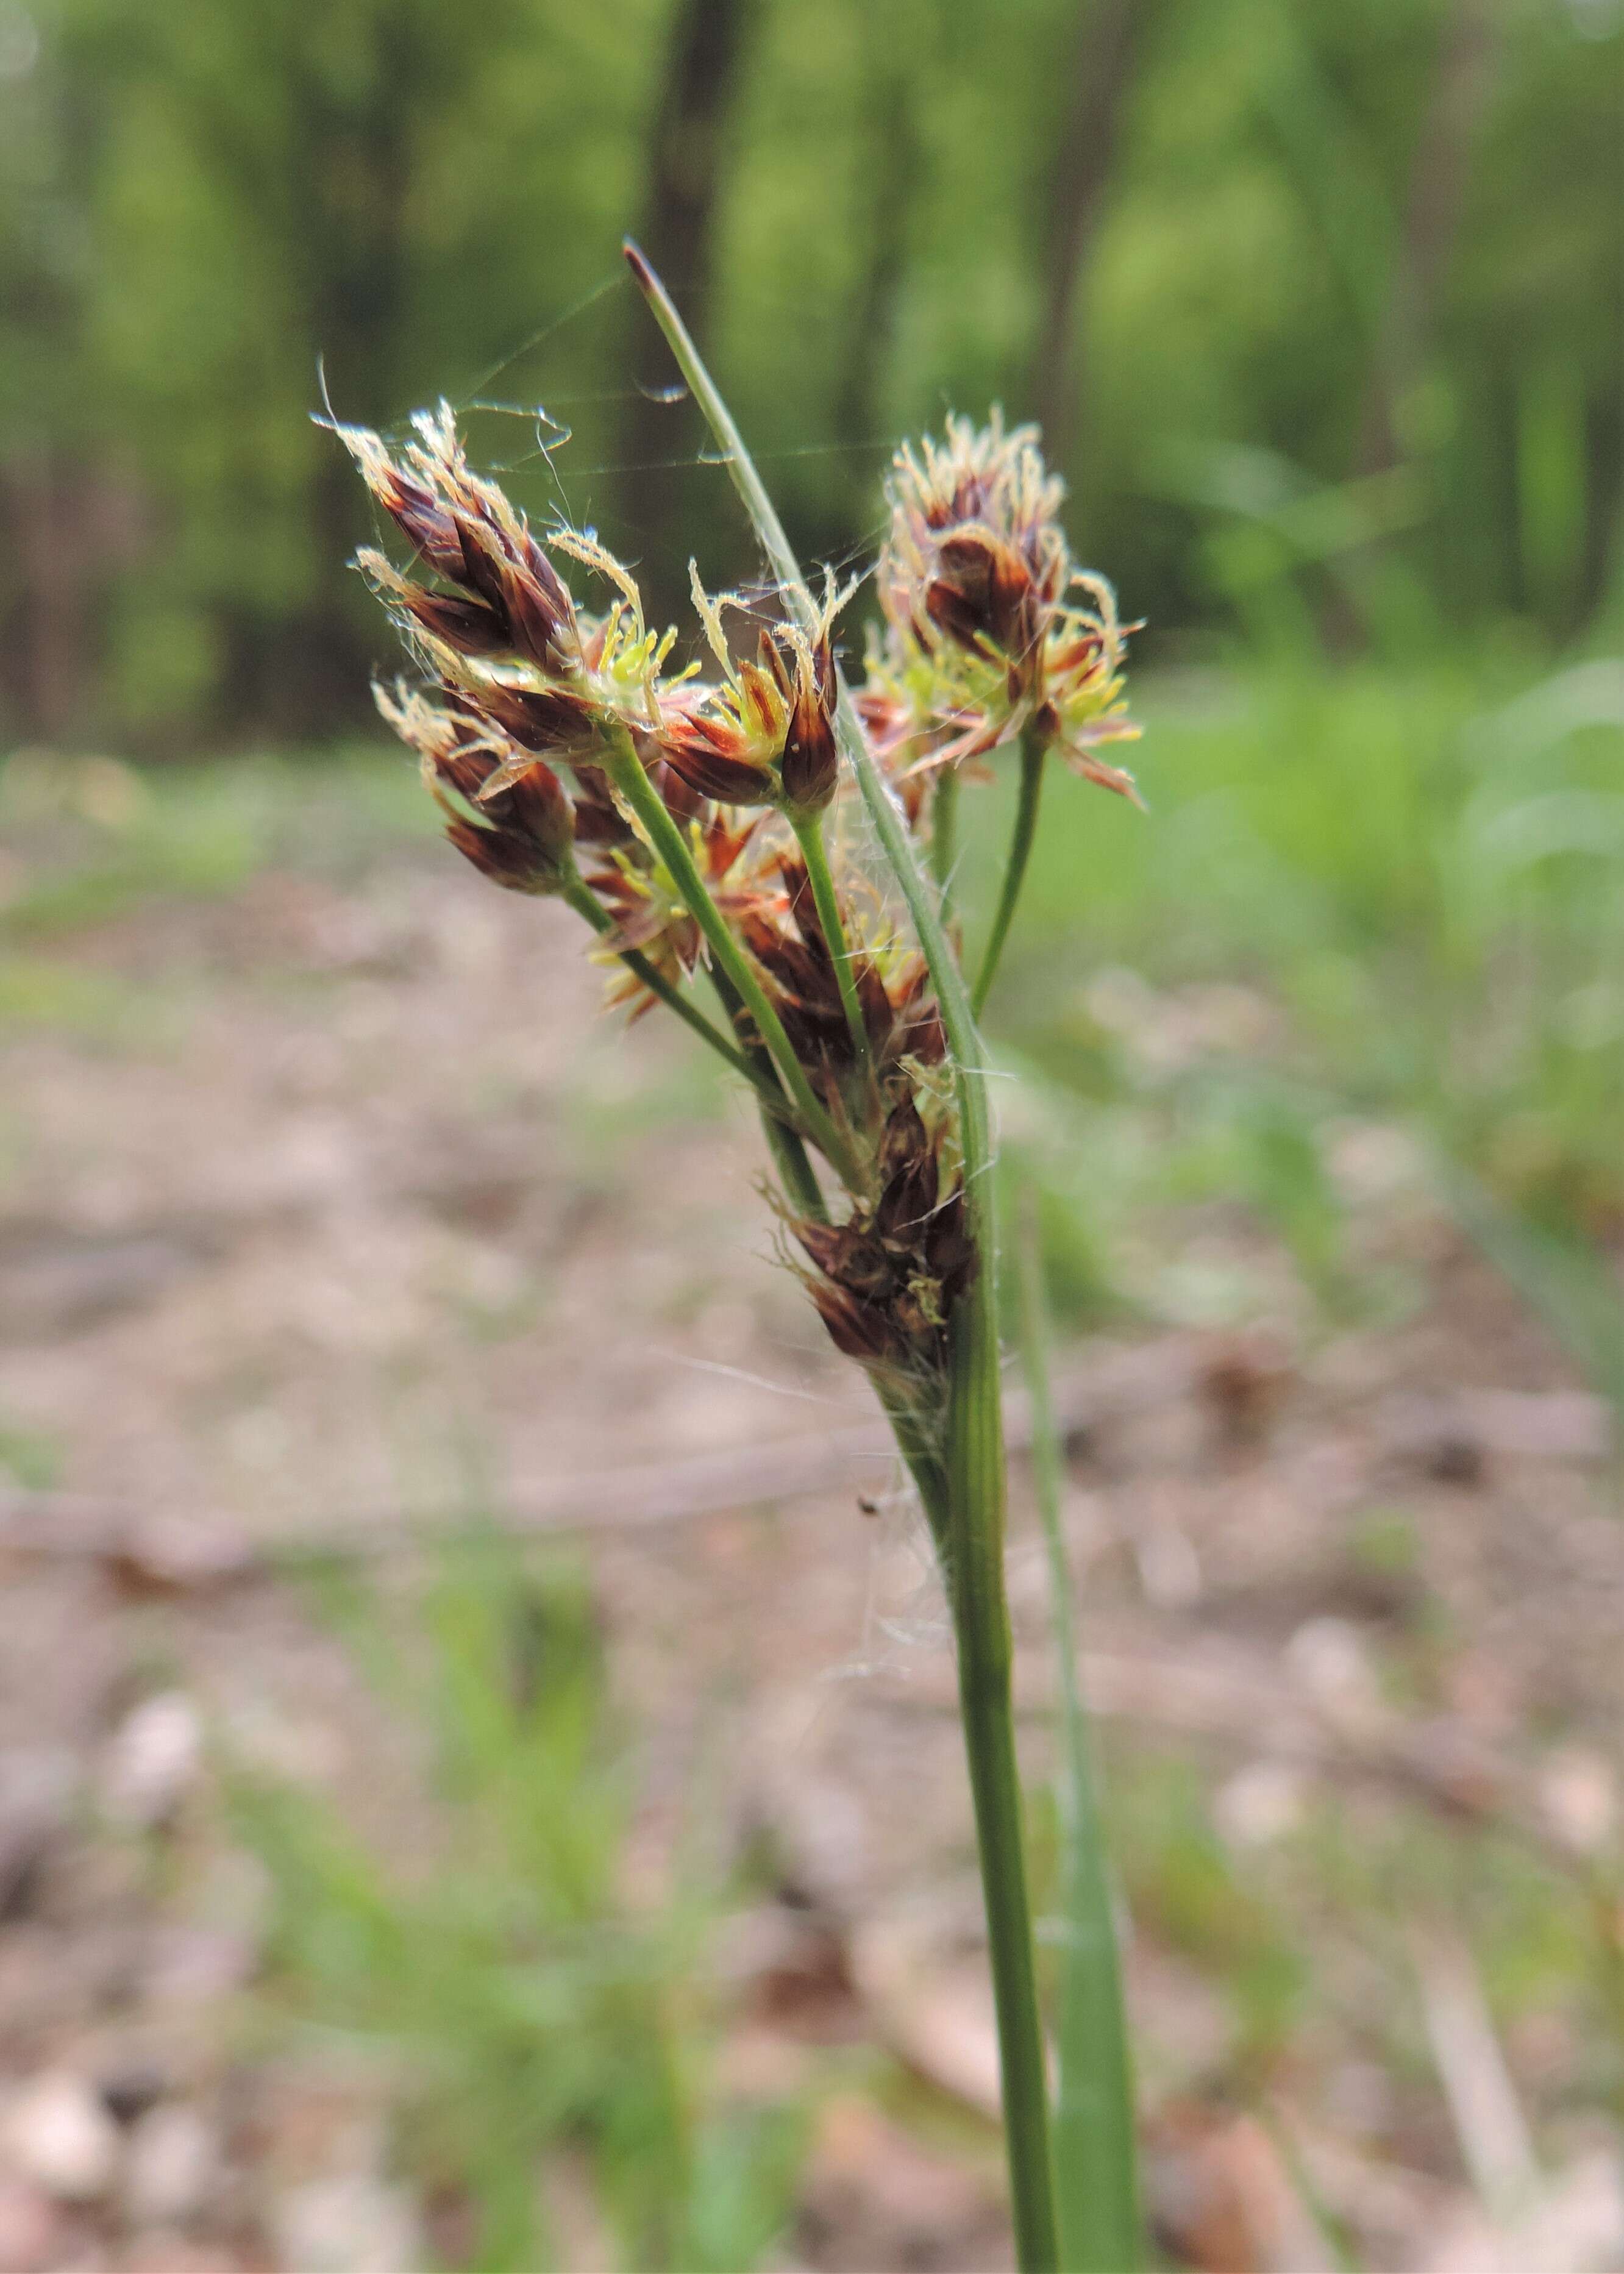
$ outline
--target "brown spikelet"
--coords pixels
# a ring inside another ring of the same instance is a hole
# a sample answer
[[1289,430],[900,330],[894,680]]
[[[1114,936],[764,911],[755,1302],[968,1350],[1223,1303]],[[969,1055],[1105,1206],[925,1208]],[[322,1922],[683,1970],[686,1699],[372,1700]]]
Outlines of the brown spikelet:
[[[452,810],[446,832],[448,840],[479,870],[501,887],[538,896],[559,892],[574,880],[574,825],[569,801],[557,775],[538,760],[508,787],[480,802],[478,823]],[[440,776],[464,795],[480,796],[476,766],[464,753],[438,768]]]
[[476,689],[448,688],[444,690],[448,704],[467,718],[492,721],[505,735],[525,749],[566,761],[598,748],[594,708],[587,698],[560,686],[534,690],[487,681]]
[[885,1246],[906,1254],[917,1244],[936,1207],[940,1186],[936,1156],[911,1095],[904,1090],[892,1106],[887,1118],[879,1152],[879,1171],[884,1180],[876,1209],[875,1229]]
[[857,1204],[844,1224],[795,1221],[791,1229],[815,1270],[803,1276],[836,1346],[873,1368],[901,1370],[916,1382],[945,1367],[951,1314],[974,1277],[974,1253],[966,1229],[962,1188],[956,1183],[944,1198],[939,1140],[932,1136],[906,1076],[888,1085],[885,1118],[876,1156],[877,1198]]
[[906,1343],[894,1333],[887,1313],[876,1304],[867,1302],[826,1279],[809,1282],[809,1293],[838,1351],[867,1367],[896,1367],[905,1365],[908,1355]]

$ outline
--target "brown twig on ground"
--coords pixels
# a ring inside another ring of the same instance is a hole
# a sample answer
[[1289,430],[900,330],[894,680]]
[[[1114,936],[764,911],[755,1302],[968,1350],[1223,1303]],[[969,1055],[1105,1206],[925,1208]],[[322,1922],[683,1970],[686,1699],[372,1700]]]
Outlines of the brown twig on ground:
[[[1517,1831],[1567,1871],[1577,1867],[1574,1849],[1544,1821],[1522,1765],[1487,1747],[1462,1721],[1441,1717],[1416,1728],[1395,1716],[1364,1731],[1338,1725],[1307,1690],[1281,1677],[1272,1662],[1200,1663],[1167,1653],[1087,1652],[1082,1660],[1084,1687],[1090,1714],[1137,1722],[1266,1755],[1337,1784],[1363,1783],[1407,1794],[1455,1821],[1492,1824]],[[910,1669],[906,1683],[877,1683],[869,1694],[887,1710],[940,1714],[957,1710],[951,1683],[935,1666]],[[1050,1720],[1056,1707],[1047,1686],[1035,1686],[1029,1667],[1015,1706],[1022,1721]]]
[[[468,1527],[467,1507],[408,1512],[395,1508],[337,1510],[297,1530],[255,1539],[237,1518],[167,1516],[110,1496],[57,1492],[0,1492],[0,1549],[40,1557],[102,1559],[133,1586],[178,1592],[274,1577],[280,1565],[312,1559],[379,1555],[414,1549]],[[896,1463],[895,1445],[886,1424],[876,1420],[673,1461],[521,1484],[501,1495],[501,1505],[477,1511],[480,1524],[518,1535],[630,1529],[695,1520],[728,1509],[774,1506],[872,1482],[879,1470]],[[1192,1388],[1200,1362],[1200,1339],[1180,1333],[1139,1347],[1115,1352],[1057,1383],[1055,1404],[1064,1435],[1177,1398]],[[1030,1418],[1024,1392],[1005,1399],[1006,1434],[1015,1448],[1030,1442]]]

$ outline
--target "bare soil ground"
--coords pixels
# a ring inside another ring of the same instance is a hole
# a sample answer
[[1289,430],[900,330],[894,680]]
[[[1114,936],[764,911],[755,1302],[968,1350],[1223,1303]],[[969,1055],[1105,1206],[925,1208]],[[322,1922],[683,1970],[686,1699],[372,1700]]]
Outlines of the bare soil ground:
[[[879,2044],[909,2084],[842,2083],[820,2118],[790,2263],[821,2268],[991,2266],[1004,2255],[969,1828],[938,1596],[887,1464],[781,1498],[813,1442],[869,1418],[865,1386],[829,1350],[773,1249],[755,1131],[677,1035],[607,1025],[567,916],[485,891],[432,847],[401,846],[350,882],[284,863],[224,898],[145,902],[50,942],[64,1013],[13,1021],[0,1042],[0,1430],[15,1472],[0,1550],[0,2268],[395,2265],[434,2245],[395,2174],[368,2082],[289,2065],[240,2022],[257,1960],[254,1891],[214,1812],[196,1733],[221,1730],[336,1795],[380,1839],[410,1838],[411,1755],[299,1586],[199,1548],[262,1545],[487,1508],[558,1513],[560,1480],[650,1469],[651,1521],[616,1503],[578,1528],[642,1746],[651,1856],[691,1798],[772,1849],[781,1891],[730,1932],[741,2085],[799,2083],[835,2048]],[[1624,1554],[1605,1416],[1537,1322],[1402,1182],[1368,1200],[1364,1236],[1418,1276],[1425,1299],[1385,1325],[1308,1331],[1289,1314],[1222,1335],[1151,1325],[1064,1353],[1072,1411],[1071,1528],[1128,1896],[1153,2210],[1171,2263],[1211,2267],[1568,2265],[1624,2264],[1612,2114],[1620,2082],[1615,1787]],[[1022,1486],[1011,1556],[1033,1766],[1047,1748],[1043,1585]],[[734,1447],[768,1449],[709,1506],[701,1460]],[[1264,1245],[1237,1216],[1199,1235]]]

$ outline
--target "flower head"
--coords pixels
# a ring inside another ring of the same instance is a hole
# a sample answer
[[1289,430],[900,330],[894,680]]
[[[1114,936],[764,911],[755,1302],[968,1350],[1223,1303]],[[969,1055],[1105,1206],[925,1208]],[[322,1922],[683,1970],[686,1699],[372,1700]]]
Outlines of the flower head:
[[447,595],[410,584],[370,550],[360,561],[394,609],[415,627],[462,656],[514,658],[554,677],[571,678],[581,667],[582,636],[573,601],[545,551],[500,489],[470,471],[449,405],[442,403],[435,412],[418,412],[412,422],[417,439],[393,457],[377,433],[354,427],[338,428],[373,495],[432,572],[459,590]]
[[724,803],[771,805],[807,814],[822,810],[835,794],[838,761],[833,727],[835,675],[831,634],[834,617],[848,595],[828,589],[820,624],[811,638],[792,623],[776,623],[762,629],[756,659],[734,659],[721,623],[724,606],[743,606],[733,594],[710,599],[691,564],[691,589],[709,645],[722,671],[718,684],[688,683],[663,696],[658,739],[674,771],[699,794]]
[[1138,739],[1142,729],[1126,713],[1121,670],[1127,633],[1139,627],[1120,624],[1113,587],[1105,579],[1086,571],[1072,571],[1071,584],[1087,593],[1094,607],[1057,610],[1046,639],[1041,704],[1034,718],[1038,731],[1070,768],[1084,779],[1139,802],[1132,774],[1106,764],[1095,755],[1101,745]]
[[[417,440],[394,454],[368,429],[339,428],[374,496],[442,584],[425,584],[369,546],[357,559],[450,707],[492,742],[510,748],[480,794],[487,799],[503,793],[539,757],[572,768],[599,764],[616,736],[643,733],[658,721],[660,674],[676,635],[649,631],[637,587],[628,570],[590,533],[560,525],[548,531],[545,547],[500,489],[470,470],[448,405],[413,420]],[[594,617],[578,607],[545,548],[582,563],[611,586],[613,596],[605,613]]]
[[857,1205],[842,1225],[796,1221],[790,1228],[815,1269],[801,1275],[836,1347],[877,1374],[897,1379],[938,1374],[945,1361],[950,1314],[975,1274],[975,1252],[965,1226],[962,1184],[943,1174],[944,1126],[933,1127],[921,1113],[911,1084],[902,1079],[891,1085],[876,1161],[877,1193]]
[[[703,967],[716,982],[734,1032],[711,1038],[765,1088],[767,1109],[835,1169],[848,1200],[840,1221],[802,1205],[787,1221],[804,1261],[796,1265],[834,1342],[922,1412],[941,1397],[951,1317],[977,1267],[966,1219],[959,1121],[944,1027],[926,963],[858,865],[831,870],[819,817],[838,790],[833,624],[847,598],[829,578],[817,613],[759,626],[753,651],[735,657],[723,621],[741,598],[709,595],[694,570],[692,596],[715,668],[668,669],[675,633],[649,629],[635,579],[591,532],[557,523],[538,538],[498,487],[470,469],[449,409],[442,403],[398,450],[363,429],[340,429],[376,499],[414,550],[405,568],[369,548],[358,561],[403,631],[429,684],[377,692],[380,711],[417,754],[452,844],[504,890],[566,895],[598,934],[592,954],[611,968],[609,999],[637,1017],[662,998],[688,1015],[686,982]],[[898,454],[890,489],[891,531],[878,568],[884,633],[858,705],[868,741],[891,772],[911,827],[920,827],[931,772],[966,764],[1018,730],[1116,787],[1128,783],[1094,754],[1130,728],[1118,703],[1122,631],[1109,586],[1074,571],[1056,517],[1061,486],[1045,470],[1030,428],[1006,433],[996,416],[985,430],[953,418],[943,440]],[[576,563],[610,590],[604,612],[591,615],[566,586],[557,562]]]
[[[944,440],[899,450],[887,489],[891,521],[876,575],[884,631],[870,650],[868,677],[858,705],[877,750],[900,777],[969,764],[1019,732],[1032,731],[1087,778],[1131,795],[1132,778],[1093,757],[1099,743],[1136,736],[1120,700],[1120,665],[1125,636],[1109,584],[1074,566],[1057,517],[1064,485],[1046,469],[1032,426],[1007,432],[996,411],[985,429],[950,416]],[[1069,597],[1078,587],[1093,605],[1079,606]]]
[[[418,751],[425,783],[447,820],[446,837],[474,866],[503,888],[538,895],[561,892],[576,880],[574,817],[564,786],[548,765],[494,739],[477,720],[439,708],[415,689],[373,687],[379,710],[404,742]],[[507,787],[491,787],[506,773]]]
[[1012,702],[1029,683],[1048,617],[1064,592],[1071,570],[1065,541],[1056,519],[1064,486],[1044,468],[1033,426],[1006,433],[996,411],[980,431],[968,419],[949,416],[945,440],[898,450],[887,488],[891,523],[877,573],[878,593],[888,621],[928,654],[938,654],[944,642],[1009,673]]
[[[629,1006],[634,1020],[651,1007],[654,998],[617,960],[628,951],[637,951],[667,979],[679,985],[696,968],[704,946],[699,925],[665,865],[634,830],[628,828],[623,837],[609,844],[603,863],[586,876],[585,882],[615,921],[593,950],[596,959],[614,968],[607,1000]],[[761,814],[736,820],[696,798],[684,825],[690,851],[715,904],[738,926],[774,896],[776,880],[760,839]],[[680,797],[687,794],[680,780],[671,786]],[[674,813],[681,810],[680,802],[669,799]]]

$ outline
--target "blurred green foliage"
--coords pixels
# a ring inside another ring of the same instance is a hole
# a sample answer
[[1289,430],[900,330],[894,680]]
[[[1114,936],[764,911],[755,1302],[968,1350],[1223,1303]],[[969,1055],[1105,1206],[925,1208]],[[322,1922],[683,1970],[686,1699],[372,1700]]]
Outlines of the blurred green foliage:
[[[754,556],[720,475],[683,480],[674,512],[650,460],[695,458],[703,441],[689,406],[648,402],[671,372],[617,267],[620,232],[646,226],[658,252],[673,200],[692,224],[669,257],[689,265],[714,362],[805,551],[839,556],[863,542],[889,439],[959,404],[1046,414],[1074,486],[1073,536],[1162,637],[1237,621],[1265,644],[1312,636],[1414,654],[1450,627],[1522,622],[1537,640],[1573,632],[1608,590],[1624,467],[1619,376],[1624,220],[1614,173],[1621,20],[1616,0],[905,0],[881,12],[841,0],[646,0],[594,12],[552,0],[493,0],[473,18],[430,0],[0,0],[0,500],[11,535],[0,560],[0,729],[50,740],[92,729],[157,748],[208,727],[325,730],[355,710],[382,635],[342,564],[366,525],[342,453],[309,421],[325,375],[340,413],[388,424],[437,394],[546,409],[575,434],[552,458],[575,514],[612,526],[667,599],[695,551],[718,582],[750,573]],[[475,435],[537,511],[559,502],[532,420],[492,414]],[[1110,162],[1089,182],[1074,162],[1095,146]]]
[[[1152,820],[1057,779],[994,1010],[1011,1163],[1035,1184],[1051,1291],[1071,1321],[1124,1309],[1179,1321],[1274,1314],[1280,1287],[1254,1280],[1259,1225],[1317,1315],[1369,1316],[1408,1301],[1403,1256],[1365,1252],[1365,1224],[1425,1186],[1620,1401],[1624,1345],[1605,1255],[1622,1228],[1624,678],[1603,651],[1620,605],[1624,220],[1616,167],[1624,12],[1616,0],[643,0],[594,11],[559,0],[0,0],[0,739],[140,751],[335,734],[357,718],[388,633],[343,564],[369,531],[360,486],[312,410],[392,425],[440,392],[470,405],[474,444],[534,513],[601,521],[668,604],[694,551],[715,585],[754,574],[756,552],[699,427],[617,262],[623,230],[658,231],[674,183],[691,198],[709,277],[703,338],[805,556],[861,557],[892,436],[998,399],[1058,436],[1076,546],[1150,622],[1134,693]],[[575,1587],[474,1557],[444,1576],[397,1657],[359,1604],[350,1627],[410,1727],[429,1726],[441,1846],[403,1876],[308,1794],[239,1786],[239,1822],[275,1886],[274,1998],[313,2034],[383,2048],[403,2069],[402,2160],[456,2204],[474,2264],[529,2267],[568,2251],[547,2218],[553,2158],[578,2159],[626,2263],[726,2267],[758,2261],[785,2222],[798,2127],[790,2113],[723,2106],[707,2066],[715,2025],[693,1988],[710,1899],[624,1900],[630,1816],[589,1609]],[[1242,2063],[1260,2079],[1285,2062],[1314,1986],[1402,2067],[1411,1959],[1384,1924],[1458,1894],[1504,2015],[1583,1976],[1583,1903],[1542,1868],[1386,1818],[1324,1812],[1266,1856],[1231,1854],[1193,1777],[1180,1769],[1116,1781],[1122,1871],[1136,1912],[1163,1945],[1226,1978]],[[130,1015],[125,989],[56,953],[64,936],[153,896],[227,892],[284,855],[349,872],[377,843],[432,826],[405,764],[252,757],[171,775],[21,754],[0,779],[0,823],[20,857],[0,915],[0,1023],[111,1035]],[[1406,1517],[1378,1511],[1353,1544],[1365,1582],[1419,1590]],[[678,64],[708,18],[735,34],[715,100],[669,118]],[[0,1419],[0,1477],[49,1482],[56,1449]],[[1083,97],[1108,163],[1064,227]],[[1004,843],[1005,782],[965,837],[989,873]]]
[[[1623,817],[1624,669],[1597,659],[1528,682],[1502,660],[1400,666],[1269,667],[1146,682],[1139,693],[1148,731],[1139,758],[1150,819],[1063,776],[1051,786],[1026,900],[990,1015],[1006,1061],[1019,1071],[1004,1113],[1011,1158],[1040,1185],[1052,1292],[1072,1318],[1127,1301],[1164,1317],[1226,1319],[1274,1299],[1192,1239],[1192,1209],[1244,1212],[1274,1235],[1318,1309],[1378,1314],[1405,1299],[1402,1256],[1357,1257],[1360,1207],[1404,1209],[1406,1189],[1440,1198],[1609,1394],[1624,1397],[1624,1331],[1605,1258],[1624,1222],[1617,1103],[1624,1092],[1624,910],[1615,886]],[[1007,826],[1003,812],[966,832],[966,861],[993,866]],[[1172,1241],[1146,1237],[1159,1219],[1180,1228]],[[986,902],[973,872],[966,903]]]
[[606,1692],[601,1636],[582,1585],[564,1571],[530,1572],[512,1549],[477,1536],[450,1555],[405,1631],[370,1591],[345,1588],[334,1596],[356,1650],[403,1725],[429,1737],[433,1831],[410,1866],[365,1844],[326,1798],[239,1773],[235,1789],[238,1830],[268,1868],[274,1895],[268,1994],[282,2026],[302,2022],[316,2044],[371,2052],[395,2082],[403,2164],[462,2242],[451,2255],[485,2270],[571,2265],[606,2247],[628,2267],[728,2274],[757,2264],[787,2225],[803,2125],[791,2106],[725,2102],[707,2066],[716,2039],[700,1962],[718,1893],[681,1880],[661,1900],[635,1892],[628,1845],[635,1796]]
[[[1257,1230],[1269,1234],[1313,1313],[1330,1321],[1390,1316],[1420,1291],[1401,1251],[1368,1252],[1367,1224],[1440,1198],[1607,1393],[1624,1399],[1624,1333],[1605,1259],[1624,1225],[1624,1167],[1616,1136],[1624,1070],[1624,906],[1615,885],[1624,828],[1624,669],[1599,657],[1539,673],[1524,656],[1459,650],[1447,660],[1328,666],[1305,657],[1144,676],[1134,696],[1148,732],[1136,756],[1149,817],[1057,772],[989,1022],[1010,1080],[1000,1089],[1005,1153],[1036,1191],[1051,1296],[1070,1322],[1118,1314],[1222,1321],[1273,1307],[1280,1291],[1256,1279]],[[349,879],[434,825],[408,762],[360,749],[302,759],[266,754],[174,770],[17,754],[0,772],[0,833],[19,860],[0,920],[0,1023],[114,1032],[130,1017],[126,989],[58,953],[71,931],[155,897],[232,892],[264,867],[289,862]],[[602,1111],[582,1104],[568,1134],[583,1176],[611,1174],[617,1144],[643,1113],[716,1111],[709,1068],[680,1051],[666,1079]],[[984,911],[1007,831],[1012,788],[1001,758],[995,786],[967,790],[963,905]],[[1207,1237],[1241,1211],[1248,1234],[1235,1256]]]

